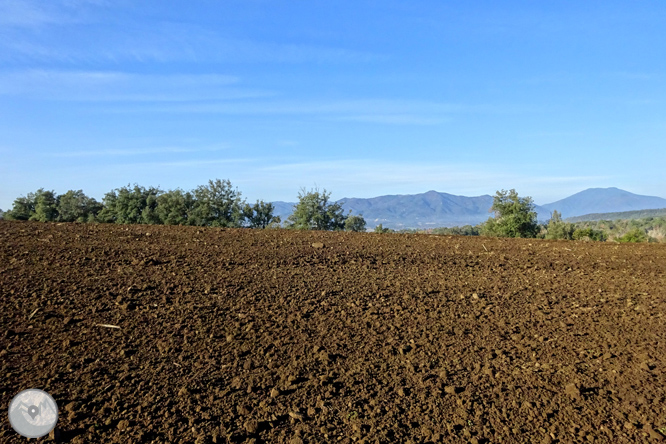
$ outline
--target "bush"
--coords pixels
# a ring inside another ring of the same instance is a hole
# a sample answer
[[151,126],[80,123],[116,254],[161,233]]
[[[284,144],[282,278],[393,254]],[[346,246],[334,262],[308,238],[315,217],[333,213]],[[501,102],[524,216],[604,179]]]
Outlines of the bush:
[[605,241],[607,238],[606,234],[600,230],[595,230],[591,228],[579,228],[574,231],[572,235],[572,240],[582,240],[601,241]]
[[616,239],[617,241],[622,243],[647,242],[648,239],[646,233],[642,230],[637,228],[628,232],[622,236]]
[[350,215],[345,219],[345,230],[355,232],[366,232],[366,222],[362,215]]

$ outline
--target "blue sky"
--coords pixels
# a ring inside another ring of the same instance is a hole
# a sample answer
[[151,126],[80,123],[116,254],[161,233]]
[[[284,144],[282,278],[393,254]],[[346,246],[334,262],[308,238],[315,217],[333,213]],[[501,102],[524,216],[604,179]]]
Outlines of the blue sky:
[[9,209],[14,198],[42,187],[61,193],[78,188],[99,199],[109,190],[131,183],[189,190],[214,178],[229,179],[250,202],[256,199],[295,201],[300,187],[330,189],[333,199],[437,191],[466,195],[492,194],[500,188],[514,188],[543,205],[587,188],[615,186],[637,193],[666,197],[666,149],[666,2],[650,1],[335,1],[0,0],[0,208]]

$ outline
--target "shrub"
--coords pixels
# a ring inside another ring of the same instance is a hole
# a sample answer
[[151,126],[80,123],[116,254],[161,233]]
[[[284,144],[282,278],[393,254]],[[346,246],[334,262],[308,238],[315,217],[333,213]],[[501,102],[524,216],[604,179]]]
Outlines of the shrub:
[[605,241],[607,238],[606,234],[600,230],[595,230],[591,228],[579,228],[574,231],[572,235],[572,240],[584,240],[601,241]]
[[633,229],[617,239],[617,241],[622,243],[647,242],[648,239],[647,236],[643,230],[637,228]]

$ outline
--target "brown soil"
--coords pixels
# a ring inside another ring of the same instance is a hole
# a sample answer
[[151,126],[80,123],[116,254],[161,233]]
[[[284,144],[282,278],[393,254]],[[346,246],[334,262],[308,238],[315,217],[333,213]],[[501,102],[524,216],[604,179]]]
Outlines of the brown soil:
[[[59,441],[92,443],[167,442],[389,443],[393,442],[510,443],[649,442],[663,440],[659,429],[666,426],[666,245],[594,243],[417,235],[207,229],[176,227],[24,223],[0,221],[0,357],[2,406],[21,390],[34,387],[48,391],[60,406]],[[27,441],[12,431],[4,412],[0,443],[22,443]]]

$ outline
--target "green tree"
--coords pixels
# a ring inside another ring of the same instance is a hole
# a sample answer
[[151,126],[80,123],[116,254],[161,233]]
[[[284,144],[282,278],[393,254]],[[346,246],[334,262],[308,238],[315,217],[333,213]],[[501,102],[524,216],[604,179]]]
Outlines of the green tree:
[[103,200],[104,209],[98,214],[98,219],[103,222],[123,224],[141,224],[146,223],[150,224],[159,223],[159,218],[155,212],[157,205],[157,197],[163,192],[158,188],[151,187],[147,188],[135,184],[132,188],[129,186],[119,188],[106,194]]
[[111,191],[106,193],[102,199],[102,209],[97,216],[97,221],[104,223],[116,223],[117,216],[116,209],[116,204],[118,197],[116,190]]
[[394,231],[389,228],[384,228],[382,224],[380,224],[376,226],[374,230],[375,233],[386,233],[391,232]]
[[344,227],[346,231],[359,232],[366,232],[366,222],[362,215],[352,215],[350,210],[349,214],[346,218]]
[[184,192],[179,189],[171,190],[157,196],[157,204],[155,212],[161,223],[167,225],[187,225],[190,221],[190,215],[194,207],[195,201],[194,196],[189,192]]
[[575,230],[574,225],[563,221],[561,217],[561,213],[555,210],[552,214],[552,216],[547,225],[545,239],[562,239],[571,240]]
[[618,242],[624,243],[643,242],[647,242],[648,238],[644,230],[637,228],[635,228],[625,234],[617,239]]
[[244,209],[244,215],[248,225],[251,228],[257,228],[264,229],[268,227],[278,225],[281,221],[281,217],[273,215],[274,207],[272,203],[268,203],[259,200],[253,205],[245,204]]
[[329,203],[330,193],[324,189],[322,193],[318,189],[314,189],[308,192],[303,188],[299,193],[299,201],[294,207],[294,211],[287,220],[287,228],[306,230],[343,230],[346,222],[341,203]]
[[6,212],[5,217],[8,220],[28,220],[35,214],[36,198],[35,193],[29,193],[25,196],[18,197],[14,200],[12,209]]
[[514,188],[509,191],[502,190],[497,192],[492,204],[491,211],[495,213],[495,217],[489,218],[481,227],[481,234],[487,236],[510,237],[533,238],[537,236],[539,229],[537,222],[537,216],[534,210],[534,205],[531,197],[527,197],[523,198],[519,197]]
[[240,227],[244,224],[245,215],[243,211],[245,204],[241,199],[241,194],[237,189],[233,189],[230,180],[224,180],[216,179],[215,181],[209,180],[208,184],[197,187],[194,191],[195,204],[191,214],[191,224],[201,226],[234,227]]
[[56,194],[52,191],[45,190],[41,187],[35,194],[34,200],[35,204],[35,212],[30,216],[29,220],[39,221],[43,222],[56,221],[58,216],[58,211],[57,209],[58,203]]
[[94,218],[102,209],[102,205],[93,198],[86,196],[82,190],[70,190],[58,197],[58,220],[64,222],[87,222]]

